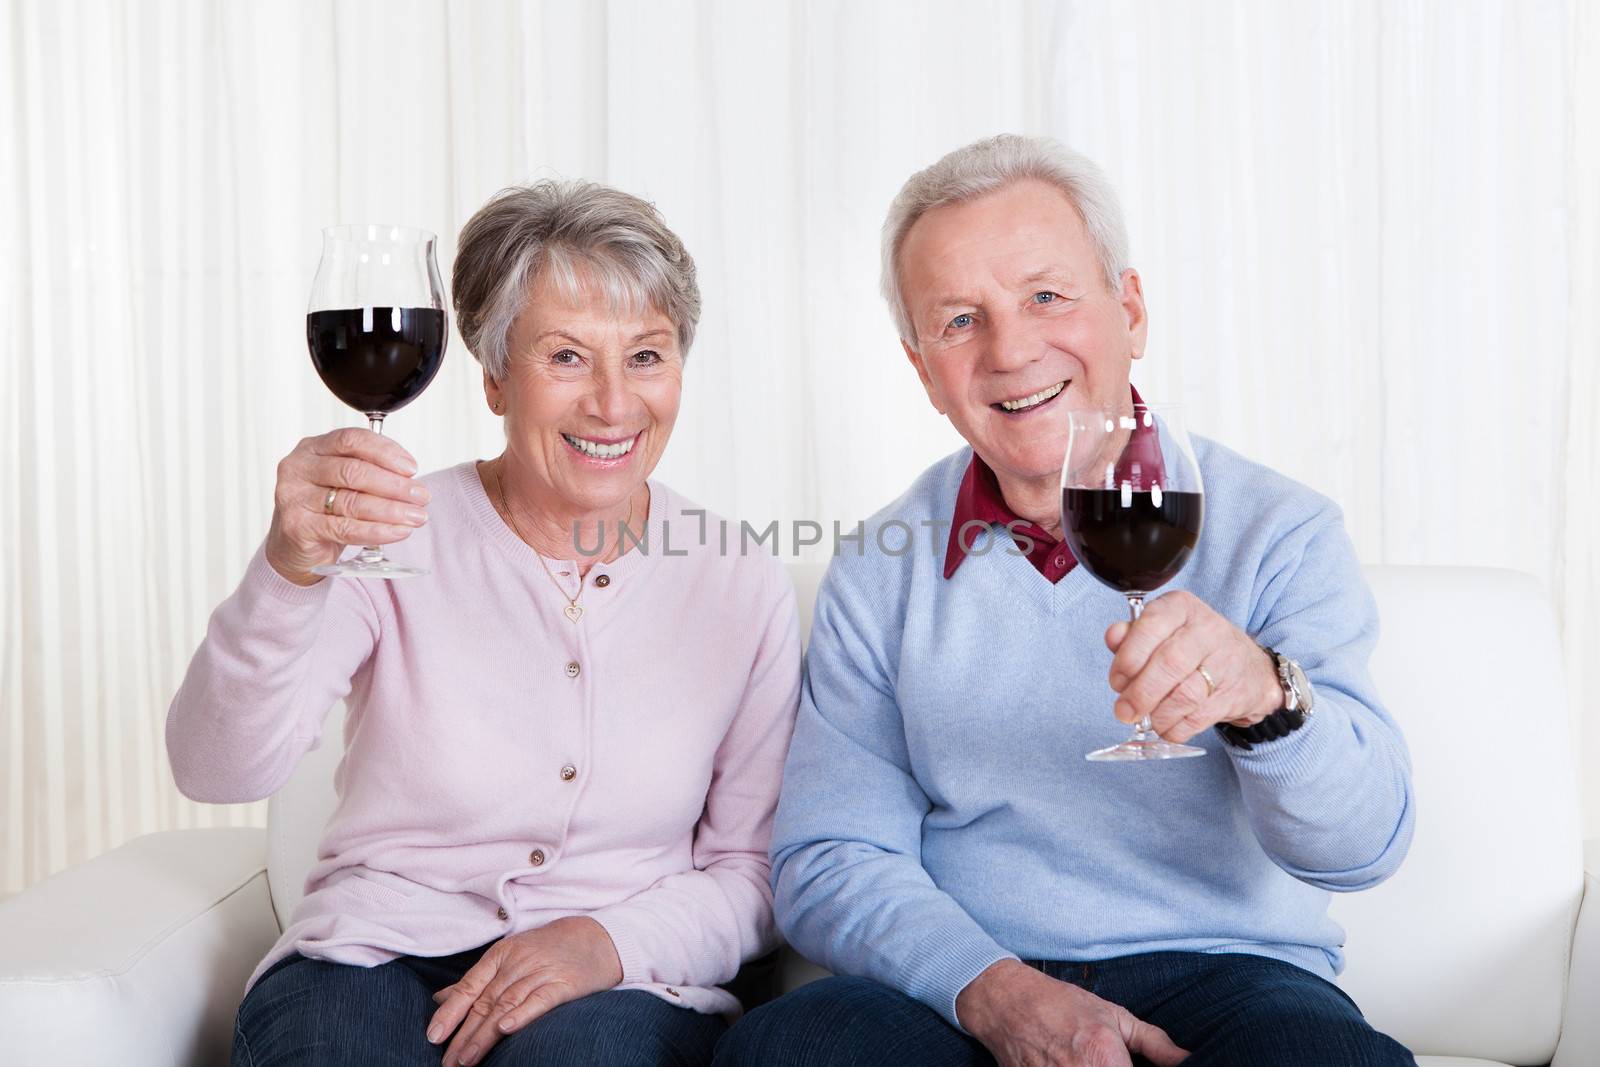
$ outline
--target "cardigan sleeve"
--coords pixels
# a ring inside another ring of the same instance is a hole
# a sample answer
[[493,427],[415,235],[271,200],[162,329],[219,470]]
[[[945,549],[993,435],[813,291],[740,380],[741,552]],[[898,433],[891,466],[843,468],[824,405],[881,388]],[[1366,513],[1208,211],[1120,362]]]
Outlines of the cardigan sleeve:
[[178,789],[190,799],[215,803],[252,802],[272,795],[287,781],[300,758],[317,743],[327,711],[350,693],[353,675],[369,657],[380,633],[379,615],[360,582],[325,579],[309,588],[296,585],[279,576],[264,558],[264,545],[254,555],[238,588],[212,612],[207,631],[170,706],[166,723],[167,750]]

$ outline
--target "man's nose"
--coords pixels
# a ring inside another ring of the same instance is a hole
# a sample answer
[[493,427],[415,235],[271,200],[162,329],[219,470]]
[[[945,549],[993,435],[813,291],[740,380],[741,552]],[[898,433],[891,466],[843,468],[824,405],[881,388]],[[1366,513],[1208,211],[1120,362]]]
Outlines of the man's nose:
[[991,319],[985,362],[990,370],[996,372],[1009,372],[1019,370],[1040,358],[1043,350],[1043,343],[1020,317],[1001,315]]

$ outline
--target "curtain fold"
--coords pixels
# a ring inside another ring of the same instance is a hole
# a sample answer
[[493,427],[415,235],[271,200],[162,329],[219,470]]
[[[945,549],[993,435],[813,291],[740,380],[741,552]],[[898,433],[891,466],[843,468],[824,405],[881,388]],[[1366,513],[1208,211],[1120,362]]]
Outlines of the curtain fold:
[[[950,148],[998,130],[1052,134],[1101,161],[1121,191],[1151,311],[1151,345],[1135,380],[1148,395],[1187,402],[1197,428],[1337,499],[1366,561],[1511,566],[1547,582],[1562,614],[1591,834],[1600,834],[1600,721],[1592,650],[1600,646],[1599,483],[1600,93],[1596,11],[1574,0],[1305,4],[1238,2],[879,2],[312,0],[280,4],[15,0],[0,17],[0,223],[11,237],[0,263],[0,828],[0,893],[12,892],[141,833],[175,827],[260,823],[265,805],[192,805],[172,788],[163,742],[165,710],[213,607],[232,589],[267,525],[275,463],[303,436],[362,421],[321,388],[306,356],[302,317],[324,225],[389,220],[434,229],[446,278],[460,225],[497,188],[546,175],[604,180],[655,201],[698,259],[706,306],[679,425],[657,475],[712,510],[756,524],[805,519],[852,528],[959,440],[923,397],[877,295],[878,226],[903,178]],[[500,451],[476,364],[453,337],[441,376],[386,427],[430,469]]]

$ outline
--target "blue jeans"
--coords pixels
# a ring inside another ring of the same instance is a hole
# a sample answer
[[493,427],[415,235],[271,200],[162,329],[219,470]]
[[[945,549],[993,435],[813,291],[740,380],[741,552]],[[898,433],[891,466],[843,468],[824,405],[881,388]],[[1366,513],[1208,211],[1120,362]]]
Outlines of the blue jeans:
[[[1084,989],[1165,1030],[1174,1042],[1191,1053],[1184,1067],[1389,1067],[1416,1063],[1409,1052],[1392,1039],[1372,1029],[1353,1002],[1333,984],[1294,965],[1258,956],[1237,954],[1154,953],[1090,963],[1028,961],[1046,974]],[[980,1043],[951,1026],[937,1012],[889,988],[862,978],[834,977],[809,984],[743,1017],[718,1044],[715,1067],[865,1067],[898,1062],[926,1067],[991,1067],[995,1062]]]
[[[370,969],[292,955],[274,964],[251,989],[237,1013],[232,1067],[425,1065],[439,1067],[449,1040],[437,1046],[427,1043],[424,1030],[437,1008],[431,994],[459,980],[484,952],[485,946],[444,958],[403,957]],[[487,1067],[546,1064],[624,1067],[705,1067],[726,1026],[722,1018],[674,1006],[646,992],[612,990],[563,1004],[516,1033],[502,1037],[481,1063]]]

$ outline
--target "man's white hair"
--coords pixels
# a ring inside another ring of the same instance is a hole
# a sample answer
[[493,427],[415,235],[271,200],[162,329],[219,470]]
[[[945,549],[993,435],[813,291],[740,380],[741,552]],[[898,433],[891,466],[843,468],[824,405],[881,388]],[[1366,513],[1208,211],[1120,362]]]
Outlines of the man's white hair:
[[882,230],[881,289],[903,341],[916,348],[916,335],[899,282],[899,255],[909,230],[926,212],[943,205],[972,199],[1022,180],[1041,180],[1061,190],[1075,207],[1093,244],[1106,286],[1116,292],[1128,259],[1128,240],[1119,201],[1103,171],[1092,160],[1048,138],[1001,134],[958,148],[909,178],[892,202]]

